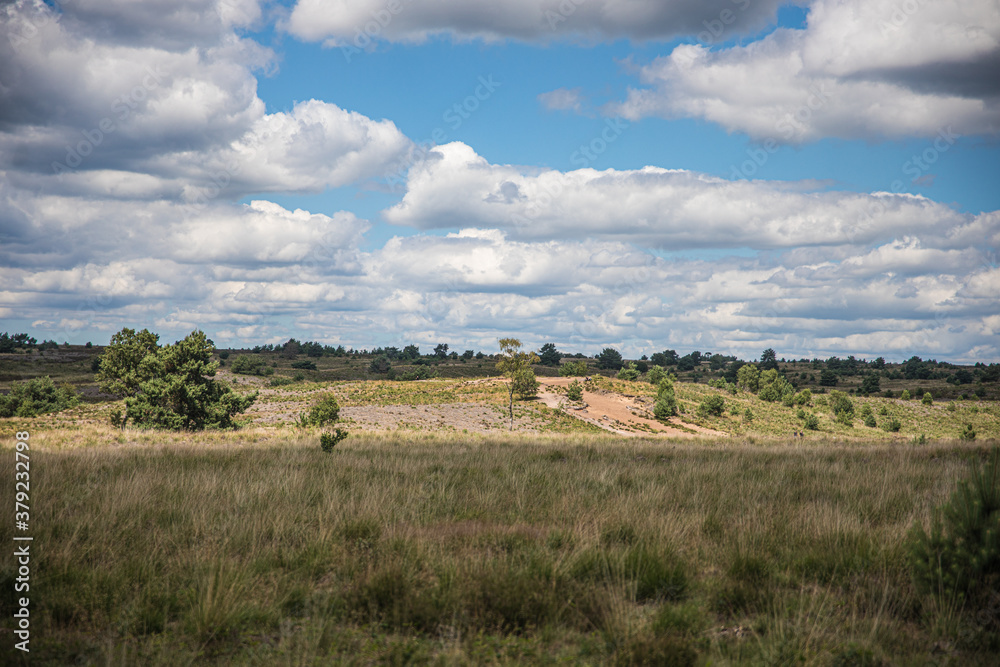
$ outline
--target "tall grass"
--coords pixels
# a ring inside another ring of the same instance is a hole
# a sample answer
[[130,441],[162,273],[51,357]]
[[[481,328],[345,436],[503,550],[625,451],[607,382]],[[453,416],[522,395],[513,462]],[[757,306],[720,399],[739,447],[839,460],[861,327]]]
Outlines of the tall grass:
[[[32,451],[33,611],[32,664],[103,663],[324,664],[328,662],[579,662],[619,664],[776,663],[869,664],[923,661],[950,636],[970,627],[961,610],[940,611],[914,590],[902,544],[913,520],[925,520],[987,444],[941,443],[914,448],[873,444],[749,445],[732,441],[693,443],[589,436],[520,438],[374,434],[351,437],[326,455],[311,436],[251,433],[206,434],[202,442],[167,434],[115,447],[69,448],[63,440],[39,438]],[[965,664],[989,664],[991,645],[953,639],[949,649]],[[11,590],[15,571],[8,557],[0,574],[4,589]],[[5,449],[0,475],[13,480],[13,456]],[[23,658],[6,643],[0,655],[14,663]],[[11,619],[12,594],[0,606]],[[0,535],[9,545],[11,528],[5,522]]]

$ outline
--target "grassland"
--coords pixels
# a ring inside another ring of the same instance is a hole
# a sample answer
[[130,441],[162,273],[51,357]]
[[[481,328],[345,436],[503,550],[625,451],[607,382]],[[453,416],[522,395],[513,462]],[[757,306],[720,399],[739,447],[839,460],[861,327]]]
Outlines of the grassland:
[[[907,529],[944,500],[985,445],[936,444],[920,447],[835,442],[752,445],[732,440],[689,443],[599,436],[491,437],[389,434],[353,435],[330,456],[318,450],[313,432],[269,429],[199,435],[106,433],[39,432],[32,448],[33,531],[37,553],[31,590],[35,631],[30,664],[248,664],[497,663],[708,664],[929,664],[992,664],[998,649],[997,619],[943,607],[913,590],[902,547]],[[0,475],[13,480],[13,458],[5,448]],[[14,574],[8,558],[2,570],[3,589],[10,591]],[[18,665],[20,656],[4,641],[5,660]],[[6,595],[2,612],[10,619],[12,596]],[[0,537],[10,545],[11,527],[5,522]]]
[[[982,460],[1000,433],[999,406],[988,401],[911,401],[854,397],[857,408],[869,403],[879,420],[895,416],[905,425],[899,433],[835,423],[818,396],[806,409],[820,416],[820,430],[792,439],[788,434],[802,428],[794,409],[698,384],[678,383],[677,396],[685,420],[732,434],[725,438],[618,437],[531,402],[518,405],[518,423],[535,434],[481,434],[435,429],[376,432],[357,429],[329,455],[319,450],[317,433],[271,416],[301,411],[322,392],[333,391],[345,409],[479,405],[495,411],[502,426],[503,387],[487,379],[440,378],[418,383],[309,379],[273,388],[265,378],[234,378],[263,392],[248,425],[238,431],[172,433],[110,428],[106,416],[115,403],[91,392],[83,405],[50,416],[0,420],[0,480],[14,480],[13,433],[31,431],[32,638],[30,662],[4,630],[0,656],[2,664],[299,665],[356,664],[640,664],[993,665],[1000,650],[1000,595],[989,609],[969,609],[916,591],[903,549],[908,529],[945,501],[974,460]],[[49,374],[88,388],[88,357],[48,356],[7,370],[9,375]],[[650,384],[594,377],[589,389],[648,399],[654,394]],[[9,556],[0,562],[0,611],[9,620],[14,610],[14,563]],[[719,418],[698,415],[702,399],[723,394],[727,408]],[[972,423],[979,437],[972,443],[954,439],[964,423]],[[11,545],[12,524],[1,523],[0,539]]]

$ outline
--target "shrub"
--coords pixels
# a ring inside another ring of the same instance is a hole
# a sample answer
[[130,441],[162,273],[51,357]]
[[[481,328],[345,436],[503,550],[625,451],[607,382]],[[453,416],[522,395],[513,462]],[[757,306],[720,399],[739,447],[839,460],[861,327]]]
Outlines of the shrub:
[[872,372],[866,375],[865,376],[858,391],[858,395],[867,396],[880,393],[880,379],[877,373]]
[[946,409],[950,412],[956,412],[958,407],[956,403],[954,402],[949,402]]
[[960,483],[948,502],[935,510],[932,516],[930,533],[926,532],[920,523],[914,523],[907,540],[907,554],[914,581],[922,592],[969,599],[976,606],[987,601],[990,594],[1000,586],[1000,448],[994,448],[985,467],[974,465],[968,477]]
[[318,369],[314,361],[307,360],[303,360],[299,361],[295,361],[290,364],[291,368],[303,370],[310,370],[314,371]]
[[292,376],[292,380],[295,382],[300,382],[304,380],[305,378],[305,374],[300,371],[301,372],[297,372]]
[[311,406],[308,412],[300,416],[300,424],[304,426],[307,425],[322,426],[336,422],[339,418],[339,405],[334,394],[326,394]]
[[654,365],[649,368],[646,377],[647,381],[652,385],[656,386],[668,375],[662,366]]
[[[118,368],[124,377],[146,377],[138,386],[134,394],[126,397],[126,419],[141,427],[194,430],[209,428],[232,428],[236,426],[235,415],[245,412],[257,398],[257,393],[243,395],[233,392],[229,385],[214,379],[217,363],[211,361],[215,344],[201,331],[195,331],[174,344],[154,349],[140,361],[137,368]],[[109,382],[122,382],[122,376],[113,376],[114,368],[102,362],[102,375]]]
[[758,396],[761,400],[769,402],[775,402],[782,399],[786,388],[792,389],[790,385],[783,376],[779,375],[778,371],[772,368],[761,373],[758,382]]
[[273,377],[270,381],[270,386],[275,387],[284,386],[292,384],[292,379],[285,377],[278,376],[280,377]]
[[634,362],[630,362],[620,369],[616,377],[621,380],[632,381],[639,380],[640,372]]
[[808,430],[818,430],[819,426],[819,421],[818,417],[814,413],[810,413],[805,417],[804,427]]
[[657,396],[654,408],[654,416],[659,420],[664,421],[677,413],[677,403],[673,383],[669,378],[665,378],[659,383]]
[[373,358],[367,370],[371,373],[385,374],[391,370],[391,363],[388,357],[389,356],[383,355]]
[[537,395],[539,386],[534,371],[530,368],[523,368],[515,372],[512,378],[514,392],[523,400],[533,398]]
[[809,389],[805,389],[796,394],[795,399],[796,403],[801,406],[809,405],[812,399],[812,393]]
[[929,406],[933,404],[933,398],[930,392],[924,393],[921,401],[923,405]]
[[573,380],[567,387],[567,396],[570,401],[581,401],[583,397],[583,392],[581,383],[577,380]]
[[394,379],[398,381],[413,381],[429,379],[436,376],[433,374],[424,366],[419,366],[419,367],[397,374]]
[[217,354],[220,358],[220,359],[224,360],[228,359],[230,355],[230,351],[221,351]]
[[900,399],[906,401],[910,400],[911,396],[909,390],[904,389],[901,393]]
[[873,428],[877,426],[877,424],[870,404],[866,403],[862,405],[859,415],[866,427]]
[[142,383],[152,378],[151,364],[143,365],[145,358],[155,356],[160,349],[158,342],[159,336],[145,329],[138,333],[131,329],[125,328],[113,335],[109,345],[99,357],[99,366],[96,375],[101,391],[122,397],[136,395]]
[[853,420],[855,408],[853,403],[849,397],[843,392],[835,390],[830,393],[830,406],[832,411],[838,422],[850,424]]
[[713,395],[704,399],[699,406],[699,413],[705,415],[722,416],[725,406],[725,401],[723,397],[719,395]]
[[964,441],[974,441],[976,438],[976,433],[971,424],[967,422],[962,432],[960,433],[959,438]]
[[796,405],[796,401],[795,392],[789,384],[785,390],[782,396],[782,404],[786,407],[792,407]]
[[46,376],[12,384],[10,391],[6,396],[0,395],[0,417],[17,417],[30,418],[44,413],[57,412],[74,406],[79,403],[79,396],[73,388],[67,384],[57,388],[51,378]]
[[211,360],[215,344],[200,331],[195,331],[173,345],[159,347],[157,335],[145,330],[139,333],[126,327],[112,337],[111,343],[102,355],[100,369],[97,375],[101,390],[125,397],[126,410],[122,425],[129,420],[140,426],[174,429],[230,428],[235,426],[234,416],[245,411],[256,400],[257,394],[243,395],[234,393],[228,385],[213,379],[218,365]]
[[760,376],[760,372],[755,364],[747,364],[739,368],[737,375],[737,387],[753,393],[757,393]]
[[348,433],[345,429],[337,428],[331,433],[329,432],[325,432],[320,435],[320,444],[323,452],[330,453],[338,443],[347,437]]
[[255,375],[260,376],[272,374],[273,370],[268,374],[268,367],[265,360],[261,357],[242,354],[236,356],[230,364],[230,369],[233,373],[247,375]]
[[751,409],[747,407],[743,414],[743,418],[745,422],[749,423],[753,421],[754,415]]
[[806,418],[807,414],[804,409],[800,407],[797,411],[796,414],[797,418],[801,420]]
[[883,422],[882,428],[888,432],[896,432],[900,431],[901,427],[901,422],[896,418],[892,418],[889,420]]
[[588,368],[585,361],[580,360],[580,361],[569,362],[560,366],[560,375],[566,377],[580,377],[588,375]]

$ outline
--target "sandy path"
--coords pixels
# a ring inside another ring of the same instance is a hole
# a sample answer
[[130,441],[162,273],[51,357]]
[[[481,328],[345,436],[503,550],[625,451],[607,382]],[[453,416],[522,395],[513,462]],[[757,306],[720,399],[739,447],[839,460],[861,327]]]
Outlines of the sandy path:
[[561,408],[568,414],[598,426],[603,429],[625,436],[639,436],[653,433],[681,437],[693,437],[702,435],[715,436],[725,436],[725,433],[684,422],[675,416],[666,424],[651,418],[649,406],[634,398],[615,393],[600,391],[587,391],[587,382],[581,382],[584,386],[583,397],[584,409],[575,409],[569,405],[564,395],[547,389],[554,386],[566,388],[576,378],[556,377],[537,377],[540,386],[539,399],[550,407]]

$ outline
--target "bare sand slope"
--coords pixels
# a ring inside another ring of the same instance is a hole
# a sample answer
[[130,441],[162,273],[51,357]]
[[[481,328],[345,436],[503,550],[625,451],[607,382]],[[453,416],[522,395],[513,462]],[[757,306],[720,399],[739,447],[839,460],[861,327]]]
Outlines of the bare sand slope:
[[564,395],[551,390],[551,387],[567,387],[576,378],[556,377],[539,377],[540,388],[539,399],[550,407],[563,409],[569,414],[607,430],[619,434],[629,436],[647,435],[653,433],[681,437],[712,436],[725,436],[725,433],[684,422],[677,417],[671,418],[668,425],[650,417],[650,406],[635,398],[611,392],[587,390],[587,382],[580,382],[584,384],[583,403],[587,406],[582,409],[574,409]]

